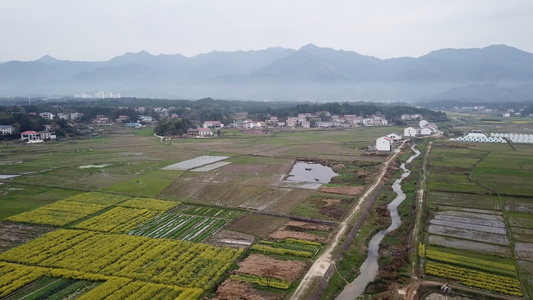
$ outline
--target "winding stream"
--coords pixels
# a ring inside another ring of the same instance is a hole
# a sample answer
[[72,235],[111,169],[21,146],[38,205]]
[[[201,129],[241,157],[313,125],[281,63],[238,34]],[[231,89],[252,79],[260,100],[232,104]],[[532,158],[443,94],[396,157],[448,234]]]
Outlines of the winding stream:
[[400,167],[403,171],[401,177],[394,182],[392,186],[397,195],[393,201],[388,206],[392,221],[391,225],[386,229],[380,231],[369,241],[368,257],[361,266],[360,271],[360,275],[354,279],[351,283],[347,285],[341,293],[337,296],[336,300],[353,300],[362,295],[368,283],[374,280],[379,268],[377,260],[378,256],[379,245],[386,234],[398,228],[401,222],[401,220],[398,214],[397,207],[405,200],[406,196],[401,189],[401,181],[410,175],[410,170],[405,168],[405,164],[413,161],[420,153],[413,145],[411,148],[415,153],[404,163],[402,163]]

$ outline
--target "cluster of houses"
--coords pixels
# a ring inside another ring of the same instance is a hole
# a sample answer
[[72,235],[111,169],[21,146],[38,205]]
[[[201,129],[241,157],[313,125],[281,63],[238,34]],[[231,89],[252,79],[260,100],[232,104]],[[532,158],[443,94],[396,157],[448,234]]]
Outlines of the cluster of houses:
[[320,118],[318,114],[308,113],[300,113],[295,117],[289,117],[284,121],[273,115],[269,120],[256,122],[252,120],[236,121],[230,125],[231,127],[247,129],[261,128],[266,126],[273,127],[285,127],[294,128],[298,127],[305,128],[309,128],[313,127],[318,128],[345,127],[374,126],[386,126],[390,124],[384,116],[374,115],[365,118],[355,115],[332,115],[328,112],[322,112],[323,116],[327,117],[327,121]]
[[438,133],[438,128],[436,124],[427,122],[426,120],[421,120],[419,123],[420,128],[408,127],[404,129],[403,134],[397,133],[392,133],[382,137],[377,138],[376,141],[375,149],[372,150],[388,152],[393,150],[393,143],[399,141],[405,138],[421,136],[427,136]]
[[438,127],[435,123],[431,123],[425,120],[421,120],[419,123],[419,128],[409,127],[405,128],[403,134],[406,138],[407,137],[426,136],[434,134],[438,132]]
[[476,106],[462,106],[464,107],[455,106],[454,109],[456,111],[475,111],[484,113],[490,115],[507,118],[510,117],[528,117],[533,118],[533,113],[530,113],[527,115],[523,113],[524,108],[518,109],[509,108],[505,110],[492,109],[482,105]]
[[21,133],[21,139],[23,142],[30,143],[41,143],[47,140],[52,140],[56,139],[56,135],[54,134],[50,125],[44,125],[44,130],[40,131],[25,131]]
[[70,113],[57,113],[57,115],[52,114],[54,113],[48,112],[43,112],[38,114],[40,117],[46,120],[52,120],[56,118],[61,120],[76,120],[80,119],[83,115],[83,113],[76,112]]

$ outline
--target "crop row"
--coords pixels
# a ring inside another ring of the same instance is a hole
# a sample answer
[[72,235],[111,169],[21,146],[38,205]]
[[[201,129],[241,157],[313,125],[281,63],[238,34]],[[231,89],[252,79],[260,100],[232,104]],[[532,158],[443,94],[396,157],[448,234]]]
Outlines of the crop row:
[[264,253],[269,254],[289,255],[308,258],[313,256],[314,253],[307,251],[303,251],[293,250],[282,248],[278,248],[266,246],[264,245],[256,244],[251,247],[251,250],[253,250]]
[[154,210],[120,207],[116,207],[100,215],[93,217],[74,226],[75,228],[84,229],[107,232],[119,233],[126,232],[134,228],[140,224],[145,223],[161,212]]
[[144,209],[155,210],[164,212],[179,205],[181,202],[167,201],[162,200],[147,198],[133,198],[120,203],[117,205],[131,208]]
[[7,220],[15,222],[21,222],[37,224],[42,224],[58,226],[62,226],[86,217],[112,205],[88,203],[74,202],[76,201],[61,200],[45,206],[39,207],[30,211],[9,217]]
[[170,213],[166,213],[157,217],[146,223],[130,231],[129,234],[158,238],[167,238],[198,242],[203,240],[213,234],[220,228],[228,222],[224,219],[211,218],[196,216],[182,215]]
[[174,285],[182,287],[207,289],[213,286],[215,282],[237,258],[243,251],[225,247],[220,247],[190,242],[161,239],[154,239],[137,236],[110,234],[80,230],[71,230],[61,229],[50,233],[23,245],[0,254],[0,260],[37,266],[127,278],[155,283]]
[[79,300],[122,299],[151,300],[152,299],[171,299],[190,300],[196,299],[204,292],[200,289],[192,288],[180,288],[166,285],[156,284],[138,281],[133,281],[129,279],[119,278],[109,280],[103,284],[80,297]]
[[317,242],[310,241],[297,239],[291,238],[287,238],[283,240],[288,243],[294,243],[298,244],[311,245],[319,247],[322,245],[321,243]]
[[270,247],[276,248],[280,248],[288,250],[300,251],[309,252],[313,255],[321,248],[321,244],[316,242],[311,242],[300,240],[288,238],[280,241],[268,241],[264,240],[259,242],[260,245],[266,245]]
[[421,257],[425,257],[426,255],[426,245],[422,243],[419,243],[418,248],[418,255]]
[[70,201],[88,203],[100,204],[109,205],[113,205],[123,201],[130,198],[129,196],[109,194],[96,192],[90,192],[88,193],[84,193],[69,197],[63,200]]
[[426,252],[426,258],[435,261],[446,263],[463,267],[475,269],[492,273],[502,274],[503,275],[516,278],[517,275],[515,266],[510,264],[491,261],[469,257],[452,254],[440,251],[431,248],[427,248],[425,254]]
[[427,261],[425,269],[427,274],[443,278],[449,278],[447,279],[457,280],[463,284],[496,292],[514,296],[523,296],[521,289],[520,282],[516,279],[463,268],[455,267],[450,265],[438,263],[431,261]]
[[291,283],[277,278],[272,277],[258,276],[246,274],[237,274],[235,275],[231,275],[230,277],[237,280],[254,283],[263,286],[267,287],[271,287],[281,289],[285,289],[283,290],[289,289]]
[[242,214],[237,211],[233,210],[229,210],[210,207],[193,206],[189,205],[183,205],[180,209],[183,213],[187,214],[204,216],[213,217],[223,218],[234,219]]
[[11,264],[1,263],[0,261],[0,274],[3,276],[0,276],[0,298],[8,295],[18,289],[33,281],[38,279],[46,274],[46,270],[42,268],[35,268]]

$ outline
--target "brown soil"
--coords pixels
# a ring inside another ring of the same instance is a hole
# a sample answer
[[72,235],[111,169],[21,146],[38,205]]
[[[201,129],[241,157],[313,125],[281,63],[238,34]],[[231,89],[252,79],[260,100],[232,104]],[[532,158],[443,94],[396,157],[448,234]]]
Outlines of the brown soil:
[[300,231],[312,230],[325,231],[330,231],[334,228],[330,225],[306,222],[294,221],[289,221],[285,226],[286,229]]
[[291,221],[271,234],[269,237],[277,240],[281,240],[287,238],[292,238],[318,242],[322,243],[326,242],[327,238],[306,232],[305,231],[317,230],[322,231],[328,231],[332,230],[331,226],[321,224],[309,223],[305,222]]
[[320,212],[321,214],[332,218],[336,220],[340,220],[344,215],[345,214],[345,210],[342,207],[338,206],[326,206],[320,208]]
[[345,166],[344,164],[335,164],[330,167],[334,170],[340,170],[346,167]]
[[298,278],[304,270],[306,266],[306,262],[291,260],[280,260],[260,254],[251,254],[240,264],[240,268],[235,272],[260,276],[275,277],[287,281],[292,282]]
[[55,228],[50,226],[37,225],[33,225],[18,223],[4,222],[0,222],[0,253],[4,252],[12,248],[16,247],[20,245],[28,242],[44,234],[55,230]]
[[250,214],[252,215],[247,215],[239,219],[232,222],[226,226],[226,229],[234,230],[243,233],[249,234],[263,238],[268,237],[271,233],[285,224],[289,219],[285,218],[255,214]]
[[325,202],[326,207],[327,206],[330,206],[337,205],[342,203],[342,200],[338,199],[321,199],[321,201]]
[[282,295],[274,295],[263,291],[257,290],[253,288],[251,283],[247,283],[239,281],[232,279],[227,279],[218,287],[216,300],[278,300],[282,298]]
[[329,186],[321,186],[319,189],[320,192],[332,193],[337,194],[341,194],[345,195],[356,196],[362,193],[365,187],[363,186],[354,187],[336,186],[335,187]]

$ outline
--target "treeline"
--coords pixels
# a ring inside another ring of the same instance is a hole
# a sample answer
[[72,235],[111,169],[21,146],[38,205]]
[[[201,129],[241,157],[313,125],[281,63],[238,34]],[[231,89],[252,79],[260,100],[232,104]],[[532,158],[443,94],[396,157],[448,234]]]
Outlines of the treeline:
[[275,116],[282,119],[292,116],[297,116],[298,113],[313,113],[326,111],[333,115],[356,115],[365,117],[367,116],[379,114],[386,116],[387,119],[392,122],[400,121],[403,114],[420,114],[426,119],[434,122],[447,120],[446,114],[439,111],[435,111],[423,108],[418,108],[406,105],[390,105],[361,102],[352,103],[346,102],[342,103],[334,102],[329,103],[305,103],[287,107],[274,107],[263,109],[257,109],[249,112],[249,116],[252,116],[259,120],[264,120],[271,116]]

